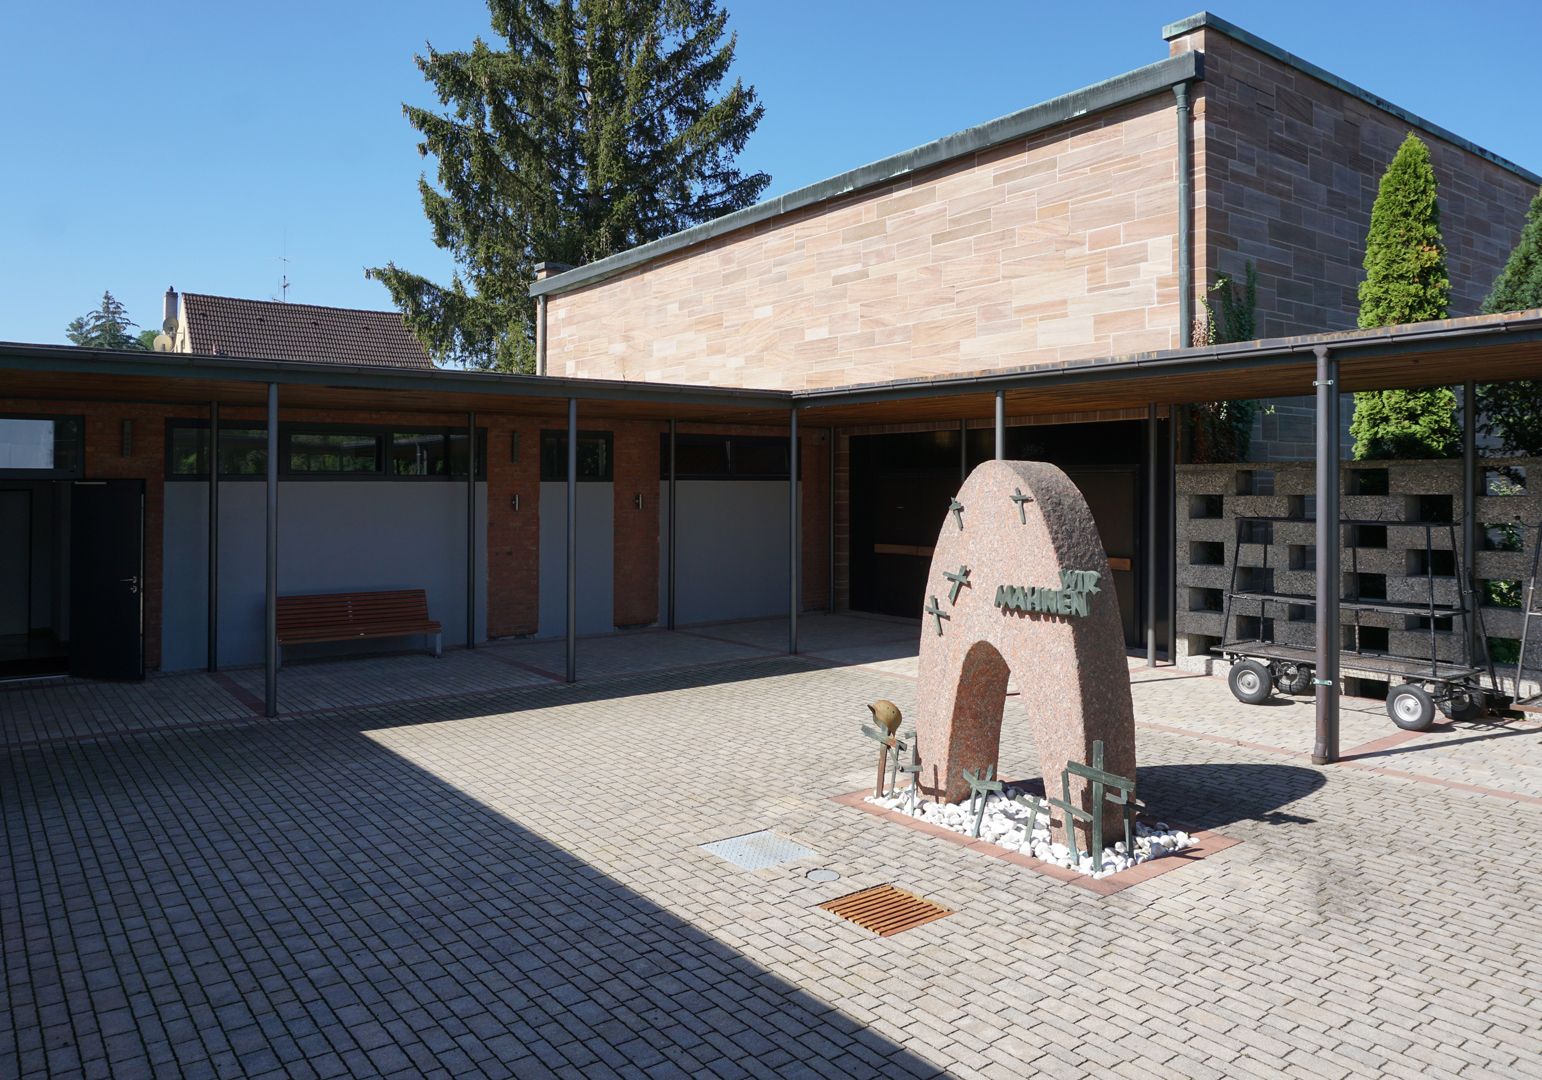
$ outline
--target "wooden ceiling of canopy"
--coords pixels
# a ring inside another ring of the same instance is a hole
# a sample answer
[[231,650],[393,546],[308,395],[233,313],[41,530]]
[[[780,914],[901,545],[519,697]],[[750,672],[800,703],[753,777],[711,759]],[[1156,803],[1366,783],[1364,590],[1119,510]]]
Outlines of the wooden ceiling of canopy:
[[[1313,340],[1327,340],[1339,356],[1341,389],[1347,391],[1542,377],[1542,330],[1531,322],[1501,328],[1485,324],[1454,336],[1384,340],[1346,335],[1263,344],[1270,347],[1233,346],[1037,371],[989,373],[983,382],[964,378],[845,388],[800,397],[800,421],[812,427],[989,419],[994,414],[995,387],[1005,386],[1009,417],[1043,416],[1226,399],[1302,396],[1314,393]],[[492,378],[460,374],[404,380],[351,369],[333,375],[312,371],[275,370],[284,409],[499,414],[558,418],[566,416],[566,393],[578,395],[581,424],[595,419],[674,419],[699,423],[786,425],[790,398],[784,394],[642,384]],[[93,356],[65,348],[0,346],[0,398],[206,405],[211,399],[227,406],[265,406],[267,373],[177,357],[171,370],[154,367],[157,360]],[[7,354],[21,357],[8,366]]]

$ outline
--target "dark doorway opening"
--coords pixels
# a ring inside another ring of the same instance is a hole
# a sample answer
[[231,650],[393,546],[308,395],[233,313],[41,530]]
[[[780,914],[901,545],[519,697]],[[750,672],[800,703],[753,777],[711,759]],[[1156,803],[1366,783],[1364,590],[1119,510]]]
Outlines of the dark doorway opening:
[[69,672],[79,677],[139,679],[144,675],[143,595],[144,591],[143,546],[144,480],[80,481],[71,483],[70,626]]
[[[852,609],[919,619],[932,552],[948,503],[960,484],[962,471],[994,456],[994,431],[975,427],[964,436],[958,429],[915,433],[853,436],[850,441],[850,605]],[[1014,426],[1006,429],[1006,458],[1045,461],[1063,468],[1087,499],[1110,561],[1127,647],[1144,644],[1145,592],[1145,545],[1143,539],[1145,424],[1137,420],[1094,423]]]
[[69,625],[69,573],[70,503],[68,482],[0,480],[0,680],[62,674],[68,669]]

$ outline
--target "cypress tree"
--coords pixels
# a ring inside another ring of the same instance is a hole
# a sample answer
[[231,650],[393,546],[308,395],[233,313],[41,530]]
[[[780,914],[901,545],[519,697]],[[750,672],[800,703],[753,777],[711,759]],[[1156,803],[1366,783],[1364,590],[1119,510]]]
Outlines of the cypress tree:
[[737,44],[714,0],[488,0],[497,49],[478,38],[467,51],[440,52],[430,47],[415,60],[444,108],[440,111],[404,105],[404,115],[421,136],[419,153],[437,159],[437,185],[421,176],[419,190],[435,244],[451,253],[459,267],[447,287],[390,263],[365,271],[385,284],[407,321],[436,359],[501,370],[530,370],[533,364],[532,304],[527,295],[534,265],[544,260],[581,265],[752,204],[770,181],[766,173],[743,174],[733,162],[764,113],[753,88],[736,81],[722,90]]
[[[1411,132],[1402,144],[1382,178],[1373,208],[1364,259],[1366,277],[1359,287],[1359,327],[1370,328],[1447,318],[1450,288],[1440,227],[1436,180],[1427,145]],[[1460,434],[1456,418],[1456,397],[1449,387],[1357,392],[1351,428],[1355,458],[1448,457],[1459,450]]]
[[[1542,384],[1534,379],[1478,385],[1479,427],[1484,433],[1496,437],[1504,451],[1529,456],[1542,456]],[[1481,307],[1485,314],[1542,308],[1542,191],[1530,205],[1520,239]]]

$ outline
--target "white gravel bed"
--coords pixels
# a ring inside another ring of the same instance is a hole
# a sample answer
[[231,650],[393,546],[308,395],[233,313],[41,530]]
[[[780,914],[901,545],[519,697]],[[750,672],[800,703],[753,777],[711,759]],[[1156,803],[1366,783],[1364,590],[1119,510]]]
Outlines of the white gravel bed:
[[[1125,849],[1122,821],[1113,807],[1104,811],[1104,840],[1113,844],[1103,849],[1100,865],[1095,865],[1091,854],[1082,851],[1080,863],[1073,862],[1068,846],[1051,840],[1049,825],[1051,807],[1045,801],[1026,794],[1016,796],[1021,800],[1036,800],[1039,810],[1031,839],[1024,843],[1030,809],[1024,803],[994,792],[988,796],[979,838],[1011,851],[1031,855],[1037,859],[1099,878],[1198,844],[1187,832],[1172,829],[1163,821],[1150,826],[1138,821],[1133,853]],[[869,796],[865,801],[970,836],[974,820],[967,801],[950,805],[921,799],[913,812],[908,789],[880,797]]]

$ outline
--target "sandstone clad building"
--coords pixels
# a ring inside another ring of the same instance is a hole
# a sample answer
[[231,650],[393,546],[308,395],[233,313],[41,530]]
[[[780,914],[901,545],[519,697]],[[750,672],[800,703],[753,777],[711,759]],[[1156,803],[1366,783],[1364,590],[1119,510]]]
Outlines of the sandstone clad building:
[[[10,621],[66,634],[68,536],[62,484],[113,479],[142,488],[142,656],[146,668],[256,663],[264,657],[262,534],[239,523],[260,521],[269,447],[277,461],[278,589],[286,592],[424,587],[449,644],[515,634],[570,635],[834,607],[915,617],[939,515],[963,470],[997,452],[1060,464],[1088,495],[1109,553],[1129,644],[1176,641],[1175,466],[1183,453],[1173,407],[1224,398],[1295,398],[1312,392],[1312,335],[1353,328],[1364,236],[1380,176],[1409,130],[1429,143],[1438,177],[1456,317],[1472,316],[1511,248],[1542,178],[1222,20],[1203,13],[1165,27],[1166,55],[1152,64],[587,266],[543,268],[537,281],[539,374],[515,378],[399,367],[329,356],[116,356],[27,344],[0,347],[0,424],[50,424],[48,468],[0,468],[0,484],[53,508],[55,547],[30,562],[30,609]],[[1339,390],[1542,374],[1530,321],[1511,318],[1442,327],[1438,356],[1382,334],[1331,339],[1348,366]],[[1241,278],[1250,264],[1257,272],[1257,331],[1261,346],[1191,349],[1202,299],[1220,274]],[[1307,457],[1314,412],[1284,399],[1254,439],[1262,458]],[[789,416],[798,417],[797,453],[789,453]],[[576,432],[575,473],[568,471],[569,430]],[[1502,324],[1505,348],[1483,336]]]

